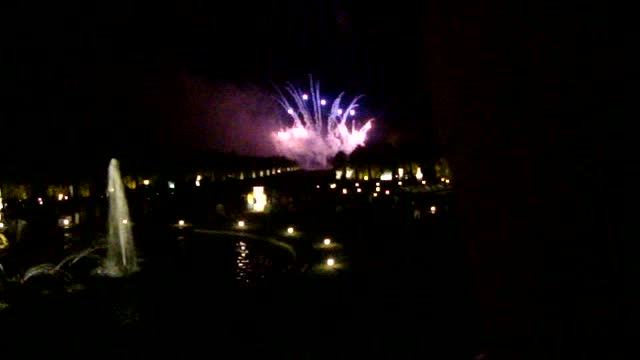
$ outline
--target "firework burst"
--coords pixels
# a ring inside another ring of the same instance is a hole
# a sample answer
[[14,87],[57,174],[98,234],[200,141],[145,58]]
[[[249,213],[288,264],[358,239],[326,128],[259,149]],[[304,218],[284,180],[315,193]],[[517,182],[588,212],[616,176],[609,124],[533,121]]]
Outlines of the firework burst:
[[306,169],[320,169],[329,167],[329,160],[341,151],[349,155],[358,146],[364,146],[367,138],[367,132],[372,128],[372,119],[366,120],[362,126],[357,126],[356,116],[357,102],[363,95],[355,97],[345,109],[340,106],[345,93],[340,93],[331,104],[321,97],[319,83],[310,78],[310,91],[307,93],[289,83],[284,88],[284,92],[278,89],[280,95],[277,99],[291,118],[287,125],[282,129],[273,133],[272,137],[277,151],[282,155],[297,162],[300,166]]

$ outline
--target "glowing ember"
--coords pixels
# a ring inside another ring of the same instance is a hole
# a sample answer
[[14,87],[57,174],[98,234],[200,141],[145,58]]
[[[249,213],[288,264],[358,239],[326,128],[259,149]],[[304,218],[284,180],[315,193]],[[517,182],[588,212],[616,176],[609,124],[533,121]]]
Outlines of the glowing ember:
[[[289,96],[281,92],[278,101],[292,118],[292,123],[279,131],[274,132],[272,136],[276,149],[284,156],[297,162],[302,167],[308,169],[330,168],[328,161],[341,151],[348,155],[358,146],[364,146],[367,136],[367,132],[372,128],[372,120],[367,120],[361,127],[357,128],[355,118],[357,103],[361,96],[355,97],[346,109],[342,109],[340,105],[344,92],[336,98],[328,109],[322,109],[329,103],[321,97],[318,83],[310,77],[310,94],[308,95],[290,84],[284,87]],[[290,105],[291,100],[295,106]]]

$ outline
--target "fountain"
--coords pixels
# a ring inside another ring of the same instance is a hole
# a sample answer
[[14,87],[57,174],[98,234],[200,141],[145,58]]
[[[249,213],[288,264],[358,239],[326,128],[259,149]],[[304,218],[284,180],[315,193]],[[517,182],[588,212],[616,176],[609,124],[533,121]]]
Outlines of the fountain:
[[126,199],[124,186],[120,175],[119,162],[115,159],[111,159],[108,170],[108,194],[109,206],[107,230],[107,253],[106,258],[100,272],[109,276],[118,277],[133,273],[138,269],[137,259],[133,243],[133,239],[128,204]]

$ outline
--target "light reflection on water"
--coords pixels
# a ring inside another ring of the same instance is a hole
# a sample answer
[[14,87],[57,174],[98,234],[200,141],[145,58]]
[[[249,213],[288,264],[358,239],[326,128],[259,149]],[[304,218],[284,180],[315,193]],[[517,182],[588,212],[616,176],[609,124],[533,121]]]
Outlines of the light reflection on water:
[[245,286],[256,283],[265,278],[265,273],[271,271],[273,263],[269,256],[264,256],[264,251],[265,250],[254,244],[250,245],[243,241],[235,241],[235,251],[237,255],[235,259],[236,263],[236,279],[241,286]]
[[64,249],[67,250],[72,248],[73,244],[73,235],[71,232],[67,231],[65,231],[63,235],[64,237]]
[[254,271],[252,262],[248,247],[246,243],[242,241],[236,241],[236,251],[238,254],[237,258],[236,277],[240,284],[250,284],[250,277]]

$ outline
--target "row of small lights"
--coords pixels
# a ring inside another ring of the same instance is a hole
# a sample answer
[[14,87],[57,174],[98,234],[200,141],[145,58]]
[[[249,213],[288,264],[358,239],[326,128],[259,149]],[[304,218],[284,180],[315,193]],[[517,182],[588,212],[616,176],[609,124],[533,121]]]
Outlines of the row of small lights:
[[[239,220],[236,225],[240,228],[245,228],[247,223],[243,220]],[[188,226],[184,220],[179,220],[177,225],[181,228]],[[293,227],[289,227],[286,229],[286,233],[292,235],[295,231]],[[71,224],[69,219],[63,219],[63,225],[67,226]],[[377,197],[380,190],[380,186],[377,186],[373,196]],[[436,211],[436,206],[431,206],[430,210],[433,215]],[[327,238],[323,241],[325,245],[329,245],[331,240]],[[128,219],[123,219],[121,224],[128,224]],[[0,222],[0,229],[4,228],[4,223]],[[38,202],[42,205],[43,203],[41,198],[38,198]],[[390,194],[390,190],[385,190],[385,194],[388,195]],[[343,189],[343,194],[347,194],[347,189]],[[358,192],[360,192],[361,188],[357,188]],[[334,184],[332,184],[332,188],[335,188]],[[356,182],[356,186],[360,186],[357,184]],[[377,182],[376,185],[380,185]]]
[[[416,175],[416,179],[420,181],[422,185],[426,185],[426,180],[422,179],[423,175],[421,172],[417,174]],[[443,177],[439,178],[443,183],[450,184],[450,179]],[[385,178],[384,176],[381,176],[380,179],[385,181],[389,181],[393,179],[390,177]],[[369,181],[369,176],[367,175],[366,174],[363,178],[364,181]],[[402,186],[402,182],[401,180],[397,182],[399,186]],[[402,178],[402,175],[395,175],[396,178]]]
[[[375,191],[373,194],[374,197],[379,195],[376,194],[381,191],[380,183],[376,183],[376,186]],[[355,183],[357,193],[361,193],[362,189],[359,187],[359,183]],[[330,184],[330,189],[334,189],[338,186],[334,183]],[[343,188],[342,190],[342,194],[348,194],[348,190],[347,188]],[[388,195],[390,194],[390,190],[385,190],[385,194]],[[316,188],[320,188],[320,185],[317,185]],[[400,184],[401,186],[401,181]]]
[[[67,200],[69,199],[68,195],[58,194],[57,198],[59,202],[60,201]],[[44,203],[44,202],[43,198],[39,197],[36,199],[39,205],[43,205]]]
[[[62,223],[64,226],[68,226],[71,225],[71,220],[70,220],[67,218],[63,219],[62,218]],[[123,219],[122,218],[121,223],[126,225],[129,224],[129,220],[127,219]],[[4,226],[4,224],[2,223],[0,223],[0,228],[3,228]]]
[[[181,219],[182,220],[178,220],[177,225],[180,228],[184,228],[190,226],[186,221]],[[240,228],[246,228],[246,221],[244,220],[239,220],[237,223],[237,227]]]
[[[58,194],[58,200],[60,201],[69,199],[68,195]],[[197,187],[201,186],[201,182],[202,178],[201,175],[198,175],[195,184]],[[441,181],[447,183],[445,184],[450,184],[450,179],[442,178],[441,177]],[[145,179],[142,183],[146,186],[150,185],[150,180]],[[376,192],[380,192],[380,183],[376,182]],[[355,183],[356,188],[357,187],[356,191],[359,193],[362,191],[359,187],[359,183]],[[169,188],[175,188],[175,183],[169,181]],[[37,198],[38,204],[43,205],[43,198]],[[333,183],[329,185],[331,189],[336,188],[337,184]],[[342,194],[347,194],[348,190],[344,187],[342,190]],[[402,186],[403,182],[398,180],[398,186]],[[384,194],[390,194],[390,190],[386,190]],[[422,180],[421,183],[426,186],[426,181]],[[368,181],[368,177],[366,175],[364,181]],[[315,187],[320,189],[320,184]],[[109,189],[111,193],[115,190]],[[374,197],[378,195],[374,193]]]
[[[202,176],[197,174],[195,185],[199,187],[201,184]],[[65,200],[69,199],[68,195],[60,194],[57,195],[59,201]],[[150,180],[146,179],[142,181],[145,186],[150,185]],[[445,184],[450,184],[450,179],[442,178],[441,177],[441,181],[447,183]],[[380,192],[380,183],[376,182],[376,192]],[[175,188],[175,183],[169,181],[169,188]],[[38,204],[43,205],[43,198],[37,198]],[[357,186],[356,192],[360,193],[359,183],[355,183],[356,188]],[[333,183],[329,185],[331,189],[336,188],[337,184]],[[348,191],[345,187],[342,191],[343,194],[347,194]],[[398,180],[398,186],[402,186],[403,182]],[[426,181],[422,179],[421,183],[426,186]],[[363,180],[368,181],[368,176],[365,176]],[[385,194],[389,194],[389,190],[386,190]],[[114,191],[113,189],[109,189],[110,193]],[[320,184],[315,187],[320,189]],[[280,171],[278,168],[278,174]]]
[[[376,182],[375,186],[376,184],[375,193],[374,191],[372,196],[377,197],[379,192],[381,191],[380,183]],[[435,214],[437,209],[436,206],[431,206],[429,211],[433,214]],[[355,184],[357,192],[359,193],[361,192],[361,188],[359,187],[359,183],[356,182]],[[336,183],[332,183],[331,185],[330,183],[330,188],[333,189],[337,187]],[[342,190],[342,194],[348,194],[348,189],[344,188]],[[390,195],[390,190],[385,190],[385,195]],[[449,183],[449,179],[446,179],[446,182]],[[320,185],[317,185],[316,188],[320,188]],[[398,182],[400,186],[401,184],[402,186],[402,182]],[[426,181],[422,181],[423,185]]]
[[[358,182],[355,183],[356,190],[359,194],[362,191]],[[376,181],[376,192],[381,192],[380,183]],[[335,189],[338,185],[334,183],[329,184],[330,189]],[[442,178],[441,177],[441,181],[446,183],[448,184],[450,183],[450,179]],[[345,188],[343,188],[342,191],[343,194],[347,194],[348,190]],[[402,187],[403,183],[403,182],[398,180],[397,185]],[[421,183],[422,185],[426,185],[426,181],[422,179]],[[388,194],[391,192],[387,189],[384,193]],[[364,179],[364,180],[368,182],[368,178],[366,175]],[[320,189],[321,185],[316,185],[316,188]]]
[[[338,186],[334,183],[331,183],[330,186],[331,189],[333,189],[337,187]],[[403,184],[403,182],[402,181],[398,181],[397,184],[398,186],[402,186]],[[443,179],[442,181],[448,183],[446,184],[450,183],[450,180],[449,179]],[[426,185],[426,181],[422,179],[421,183],[422,185]],[[358,189],[360,185],[358,182],[357,183],[356,181],[355,185]],[[380,182],[376,182],[376,186],[378,187],[380,186]],[[316,185],[316,188],[320,189],[320,185]],[[365,178],[364,180],[367,181],[369,180]]]
[[[57,200],[59,201],[68,200],[70,196],[59,193],[57,196]],[[36,199],[39,205],[43,205],[44,202],[43,198],[39,197]]]
[[[282,173],[282,169],[278,168],[279,169],[268,170],[270,169],[264,170],[260,170],[257,174],[254,170],[251,174],[252,178],[260,177],[266,176]],[[196,175],[195,186],[199,187],[203,184],[201,182],[203,179],[202,175]],[[148,179],[144,179],[142,182],[144,186],[149,186],[152,182]],[[175,182],[169,181],[167,186],[173,190],[175,187]],[[285,168],[285,171],[293,171],[293,168]],[[244,179],[244,173],[241,173],[240,180]]]

